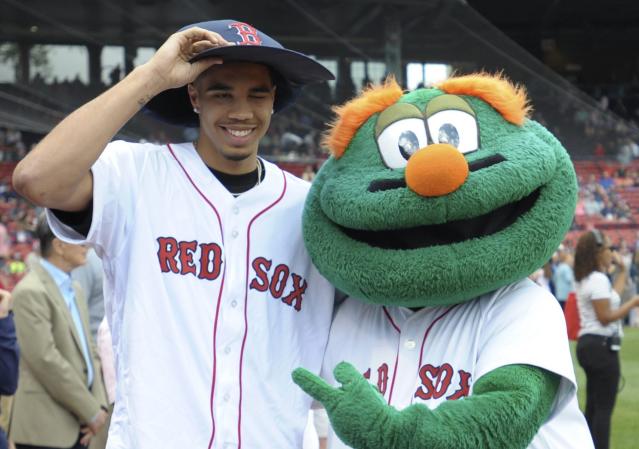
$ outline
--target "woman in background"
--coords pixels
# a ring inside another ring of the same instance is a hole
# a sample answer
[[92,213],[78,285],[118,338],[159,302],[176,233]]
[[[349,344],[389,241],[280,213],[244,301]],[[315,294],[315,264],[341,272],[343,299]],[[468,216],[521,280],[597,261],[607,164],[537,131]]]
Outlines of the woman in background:
[[[639,305],[639,296],[635,296],[621,306],[620,294],[625,287],[628,273],[617,252],[612,250],[609,238],[596,229],[582,234],[575,250],[574,273],[577,284],[577,301],[581,325],[577,347],[577,360],[586,373],[586,407],[585,416],[592,434],[596,449],[609,449],[610,422],[616,398],[620,376],[619,350],[623,333],[621,320],[635,307]],[[612,285],[607,275],[614,264],[617,275]]]

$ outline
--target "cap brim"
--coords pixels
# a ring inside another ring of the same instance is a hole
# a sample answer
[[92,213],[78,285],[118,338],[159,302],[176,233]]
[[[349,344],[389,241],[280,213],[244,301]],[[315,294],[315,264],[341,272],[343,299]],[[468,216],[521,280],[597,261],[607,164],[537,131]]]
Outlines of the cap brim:
[[335,79],[334,75],[320,63],[301,53],[286,49],[253,45],[231,45],[209,49],[196,55],[190,62],[194,62],[209,57],[220,57],[226,61],[241,61],[261,63],[269,66],[278,72],[288,81],[297,85],[305,85]]
[[[276,112],[289,104],[295,97],[299,89],[306,85],[335,79],[334,75],[320,63],[305,55],[291,50],[271,47],[248,45],[231,45],[210,49],[200,53],[191,59],[191,63],[210,57],[219,57],[226,61],[240,61],[260,63],[267,65],[280,74],[288,84],[278,89],[274,108]],[[198,116],[193,112],[186,87],[174,89],[169,89],[155,96],[145,107],[144,112],[157,119],[174,125],[195,127],[199,125]]]

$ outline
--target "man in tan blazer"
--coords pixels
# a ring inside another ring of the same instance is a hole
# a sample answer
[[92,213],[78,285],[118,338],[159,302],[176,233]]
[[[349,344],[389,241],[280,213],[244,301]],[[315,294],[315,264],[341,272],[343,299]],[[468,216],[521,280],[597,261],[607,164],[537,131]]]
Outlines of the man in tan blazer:
[[87,447],[93,437],[99,434],[107,418],[107,402],[99,363],[89,328],[88,311],[82,291],[71,279],[69,272],[86,261],[86,247],[66,243],[54,237],[42,215],[39,220],[36,232],[40,242],[42,259],[33,264],[30,271],[19,283],[13,291],[15,320],[21,352],[19,385],[14,401],[9,433],[18,449],[53,448],[69,448],[78,449]]

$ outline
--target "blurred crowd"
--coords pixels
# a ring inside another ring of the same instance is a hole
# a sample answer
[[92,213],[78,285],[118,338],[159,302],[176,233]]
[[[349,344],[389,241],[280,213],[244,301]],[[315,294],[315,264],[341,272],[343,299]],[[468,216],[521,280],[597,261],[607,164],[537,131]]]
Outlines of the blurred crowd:
[[589,174],[586,181],[580,181],[580,189],[579,200],[576,212],[577,216],[596,217],[610,221],[622,221],[626,222],[630,221],[635,222],[634,213],[627,201],[623,196],[623,192],[631,188],[639,188],[639,175],[634,171],[626,175],[623,169],[611,175],[607,170],[599,179],[595,174]]
[[26,154],[27,146],[24,142],[20,130],[0,128],[0,266],[0,288],[11,290],[25,272],[26,268],[25,261],[26,257],[34,248],[35,240],[33,234],[36,216],[36,209],[29,203],[16,194],[11,185],[11,174],[14,164]]
[[619,100],[612,103],[608,96],[598,91],[593,93],[599,102],[593,103],[575,96],[568,96],[561,102],[552,101],[552,107],[544,107],[543,99],[539,100],[533,118],[549,129],[564,145],[570,153],[578,158],[614,159],[623,164],[627,164],[639,157],[639,108],[619,107]]
[[23,139],[22,132],[14,128],[6,128],[0,127],[0,162],[17,162],[25,156],[27,152],[27,147]]

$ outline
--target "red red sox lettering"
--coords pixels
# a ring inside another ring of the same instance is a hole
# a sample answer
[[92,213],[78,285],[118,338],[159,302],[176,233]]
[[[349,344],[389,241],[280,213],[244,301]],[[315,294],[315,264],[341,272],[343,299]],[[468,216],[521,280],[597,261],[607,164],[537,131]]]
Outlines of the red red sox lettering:
[[[377,370],[377,385],[378,389],[383,396],[386,391],[388,383],[388,365],[384,362]],[[366,379],[370,379],[371,369],[369,368],[363,375]]]
[[[441,398],[448,390],[451,384],[455,371],[450,364],[445,363],[440,366],[436,367],[430,364],[423,365],[419,370],[419,374],[422,384],[415,392],[414,397],[425,400]],[[447,400],[456,400],[469,395],[469,385],[471,374],[462,370],[458,370],[459,380],[458,388],[450,395],[445,398]]]
[[[222,269],[222,249],[217,243],[199,243],[195,241],[179,241],[171,237],[158,237],[157,241],[159,246],[157,254],[160,268],[163,273],[173,273],[183,275],[193,275],[200,279],[212,281],[220,276]],[[263,257],[256,257],[251,265],[255,272],[255,276],[249,284],[249,288],[261,292],[269,291],[273,298],[280,299],[283,303],[292,307],[297,311],[301,310],[304,294],[307,288],[307,282],[299,275],[291,271],[286,264],[277,264],[271,272],[273,262]],[[290,280],[291,287],[287,289]]]
[[[199,279],[214,280],[220,275],[222,263],[222,250],[220,246],[214,243],[199,243],[196,241],[182,241],[178,242],[175,238],[169,237],[157,237],[159,248],[157,254],[161,271],[164,273],[170,272],[183,275],[191,274],[196,275]],[[200,252],[199,259],[194,261],[194,256],[199,246]]]
[[[451,384],[455,371],[450,364],[444,363],[443,365],[436,367],[430,364],[423,365],[419,371],[419,375],[421,384],[414,393],[414,397],[424,400],[435,399],[441,398],[448,390]],[[444,399],[449,400],[456,400],[469,395],[470,383],[471,374],[463,370],[458,370],[459,382],[458,388],[451,394]],[[378,389],[383,396],[386,392],[389,374],[388,364],[382,363],[377,370],[377,385]],[[371,370],[370,368],[362,374],[366,379],[370,379],[371,375]]]
[[[303,296],[307,287],[307,282],[302,277],[295,273],[291,272],[288,266],[284,264],[280,264],[275,267],[269,281],[269,273],[273,262],[263,257],[257,257],[252,261],[252,266],[257,276],[250,282],[250,288],[262,292],[269,290],[272,296],[277,299],[281,298],[282,302],[290,306],[293,306],[296,311],[301,311]],[[282,298],[284,292],[289,279],[289,275],[292,276],[292,289]]]

